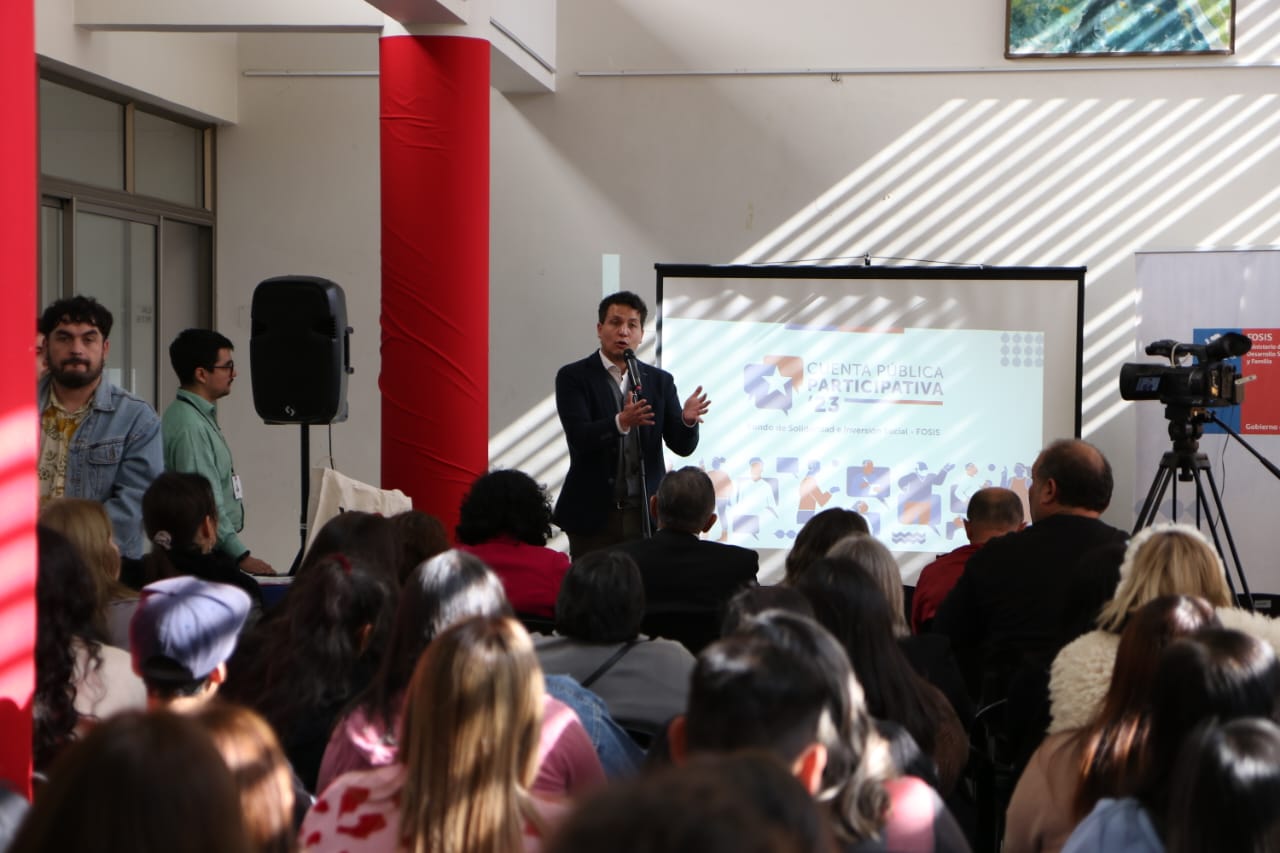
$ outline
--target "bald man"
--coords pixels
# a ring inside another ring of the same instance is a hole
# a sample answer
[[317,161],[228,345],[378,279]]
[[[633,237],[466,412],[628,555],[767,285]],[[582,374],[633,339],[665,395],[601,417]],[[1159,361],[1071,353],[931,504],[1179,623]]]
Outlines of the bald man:
[[998,487],[988,487],[977,490],[969,499],[963,525],[969,543],[938,558],[922,570],[912,595],[911,623],[913,631],[918,634],[928,629],[940,605],[954,587],[971,557],[991,539],[1020,530],[1026,526],[1021,497],[1011,490]]

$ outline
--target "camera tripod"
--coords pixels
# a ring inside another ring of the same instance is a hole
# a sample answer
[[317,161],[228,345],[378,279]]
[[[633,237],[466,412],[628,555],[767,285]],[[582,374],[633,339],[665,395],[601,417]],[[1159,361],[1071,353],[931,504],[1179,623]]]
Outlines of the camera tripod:
[[[1195,482],[1196,527],[1203,516],[1210,519],[1209,528],[1215,547],[1226,568],[1226,580],[1233,596],[1248,610],[1253,610],[1253,600],[1222,501],[1207,455],[1199,451],[1199,440],[1203,433],[1203,424],[1207,421],[1214,421],[1258,457],[1257,452],[1226,424],[1204,408],[1170,404],[1165,407],[1165,416],[1169,423],[1168,432],[1174,448],[1163,454],[1133,531],[1135,533],[1154,522],[1156,514],[1170,483],[1174,481],[1172,520],[1177,521],[1177,487],[1174,477],[1176,472],[1178,482]],[[1217,513],[1218,524],[1213,523],[1208,496],[1212,496]],[[1240,585],[1238,592],[1232,578],[1233,565]],[[1223,547],[1224,539],[1230,554],[1230,561]],[[1204,486],[1206,480],[1209,488],[1207,496]]]

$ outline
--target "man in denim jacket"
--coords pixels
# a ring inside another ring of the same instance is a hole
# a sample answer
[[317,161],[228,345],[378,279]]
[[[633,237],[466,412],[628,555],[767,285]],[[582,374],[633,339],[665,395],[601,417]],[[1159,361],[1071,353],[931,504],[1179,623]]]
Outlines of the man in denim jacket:
[[39,331],[45,335],[48,372],[38,383],[38,403],[41,415],[41,433],[38,472],[41,503],[62,496],[91,499],[103,503],[112,522],[114,537],[124,558],[138,559],[143,553],[141,502],[144,491],[163,469],[163,450],[159,417],[149,404],[103,379],[102,373],[109,348],[108,338],[113,321],[110,311],[90,297],[77,296],[53,302],[40,318]]

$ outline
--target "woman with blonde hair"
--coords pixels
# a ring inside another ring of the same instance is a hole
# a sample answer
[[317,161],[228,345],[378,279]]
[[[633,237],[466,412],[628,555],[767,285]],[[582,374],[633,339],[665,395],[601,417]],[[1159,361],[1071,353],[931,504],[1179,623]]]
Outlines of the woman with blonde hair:
[[66,537],[91,572],[97,592],[98,607],[94,622],[101,635],[110,645],[128,650],[128,625],[139,599],[139,593],[120,582],[121,558],[119,549],[114,539],[110,520],[102,503],[82,498],[59,498],[50,501],[41,508],[39,522]]
[[1251,634],[1280,650],[1280,624],[1266,617],[1235,607],[1222,561],[1210,541],[1197,528],[1184,524],[1159,524],[1143,529],[1130,539],[1120,571],[1120,582],[1111,601],[1104,605],[1096,619],[1097,629],[1081,636],[1063,648],[1052,664],[1050,681],[1051,719],[1049,734],[1079,728],[1088,724],[1101,705],[1111,679],[1120,634],[1131,615],[1145,604],[1161,596],[1178,595],[1202,598],[1212,605],[1223,626]]
[[420,853],[504,853],[539,850],[548,823],[562,815],[565,808],[528,793],[536,772],[544,686],[532,643],[522,625],[510,618],[475,617],[454,625],[433,640],[418,663],[408,689],[400,748],[395,764],[341,775],[321,796],[301,826],[302,846],[311,851],[391,851],[404,849]]
[[234,777],[239,793],[241,810],[252,853],[290,853],[297,849],[293,820],[296,796],[292,770],[270,725],[258,714],[242,706],[215,701],[206,705],[192,718],[205,729]]

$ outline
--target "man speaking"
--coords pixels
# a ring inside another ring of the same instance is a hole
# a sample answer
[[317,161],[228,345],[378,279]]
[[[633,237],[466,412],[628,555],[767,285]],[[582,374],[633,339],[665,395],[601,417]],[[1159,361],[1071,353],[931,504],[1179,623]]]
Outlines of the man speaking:
[[569,448],[570,466],[552,518],[569,536],[571,556],[576,560],[588,552],[642,536],[645,496],[655,494],[664,469],[662,443],[681,456],[689,456],[698,446],[698,425],[711,404],[700,385],[681,406],[672,376],[659,368],[637,362],[634,355],[643,339],[647,308],[640,296],[625,290],[605,297],[599,304],[597,330],[600,349],[583,360],[563,366],[556,375],[556,405]]

